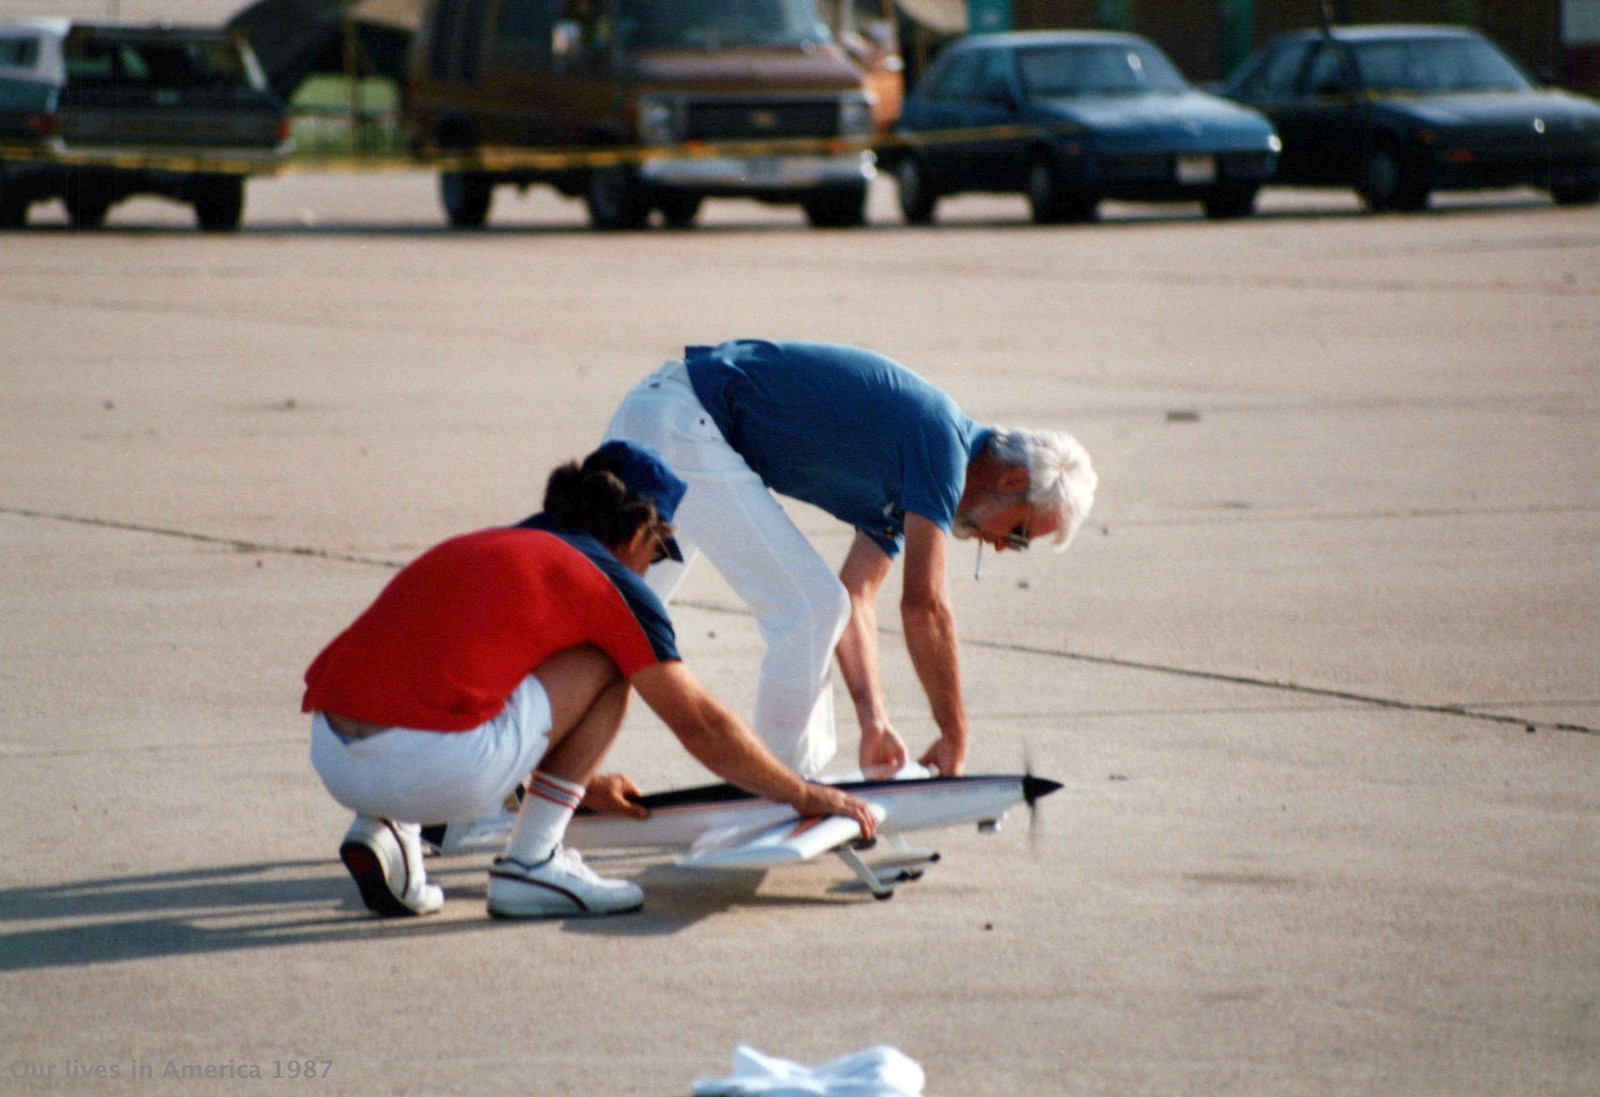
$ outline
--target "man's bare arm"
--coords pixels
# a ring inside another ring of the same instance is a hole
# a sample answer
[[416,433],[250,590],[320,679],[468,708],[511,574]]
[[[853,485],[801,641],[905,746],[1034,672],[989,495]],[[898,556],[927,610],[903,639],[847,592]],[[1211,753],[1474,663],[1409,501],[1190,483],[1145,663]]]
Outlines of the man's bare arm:
[[877,821],[865,803],[830,786],[806,782],[781,762],[739,718],[714,698],[681,661],[668,661],[635,673],[630,681],[646,704],[663,720],[689,753],[722,779],[750,792],[792,806],[803,816],[840,815],[856,819],[865,838],[873,835]]
[[946,775],[959,776],[964,770],[968,741],[968,726],[961,685],[957,628],[946,585],[947,534],[935,523],[917,514],[906,515],[904,581],[901,608],[908,652],[927,697],[941,736],[921,760]]
[[894,728],[889,717],[879,669],[877,641],[876,598],[893,562],[873,540],[858,531],[839,574],[850,600],[850,615],[837,647],[838,664],[856,711],[861,738],[859,763],[864,773],[880,768],[895,772],[904,766],[908,756],[904,742]]

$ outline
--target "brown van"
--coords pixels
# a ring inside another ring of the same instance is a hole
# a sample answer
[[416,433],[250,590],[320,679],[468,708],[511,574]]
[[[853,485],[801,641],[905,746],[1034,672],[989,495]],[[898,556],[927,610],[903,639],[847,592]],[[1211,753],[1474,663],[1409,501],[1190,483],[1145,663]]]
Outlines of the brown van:
[[586,200],[592,224],[601,229],[642,229],[656,210],[669,227],[692,225],[705,197],[734,196],[801,205],[813,226],[862,225],[868,185],[875,172],[874,155],[858,145],[848,151],[815,148],[784,156],[746,147],[738,155],[624,156],[612,164],[544,163],[514,156],[518,150],[651,149],[704,143],[843,138],[859,143],[874,134],[877,103],[864,70],[846,56],[813,0],[432,0],[414,44],[404,106],[411,142],[419,152],[444,155],[513,154],[504,169],[485,162],[441,173],[441,196],[450,225],[463,229],[484,226],[495,186],[545,184]]

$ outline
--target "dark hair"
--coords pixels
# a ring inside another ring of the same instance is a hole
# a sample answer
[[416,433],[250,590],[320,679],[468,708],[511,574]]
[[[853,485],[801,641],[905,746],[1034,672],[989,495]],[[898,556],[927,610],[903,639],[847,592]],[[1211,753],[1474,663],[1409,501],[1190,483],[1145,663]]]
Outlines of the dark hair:
[[556,468],[549,477],[543,504],[545,513],[560,527],[589,533],[613,551],[631,540],[643,526],[650,525],[662,536],[671,536],[671,526],[659,521],[654,503],[631,496],[616,473],[619,465],[608,455],[596,451],[580,465],[576,460]]

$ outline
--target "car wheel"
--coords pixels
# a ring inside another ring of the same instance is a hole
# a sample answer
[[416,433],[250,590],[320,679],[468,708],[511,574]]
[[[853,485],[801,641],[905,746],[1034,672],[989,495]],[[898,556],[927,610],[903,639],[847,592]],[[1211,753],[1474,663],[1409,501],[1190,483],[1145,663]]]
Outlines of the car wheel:
[[82,231],[95,230],[103,227],[112,204],[111,200],[105,195],[74,187],[68,190],[63,196],[63,203],[66,207],[70,223],[74,229]]
[[1373,150],[1364,168],[1360,194],[1372,212],[1400,211],[1413,212],[1425,209],[1428,203],[1428,189],[1415,168],[1401,152],[1391,145],[1384,144]]
[[488,176],[480,171],[442,172],[439,181],[441,202],[449,225],[452,229],[474,230],[483,228],[487,221],[493,197],[493,186]]
[[680,192],[668,192],[657,195],[656,207],[661,213],[665,224],[668,228],[680,230],[691,228],[695,222],[703,202],[703,197],[699,194]]
[[929,185],[926,167],[916,156],[908,155],[901,160],[896,169],[899,203],[905,222],[915,225],[928,225],[934,222],[938,197]]
[[31,203],[17,183],[8,179],[9,171],[3,160],[0,160],[0,230],[15,230],[25,228],[28,210]]
[[1251,215],[1254,211],[1259,188],[1253,185],[1220,186],[1202,201],[1206,216],[1214,220],[1237,219]]
[[592,171],[589,176],[585,196],[592,227],[598,230],[613,231],[630,231],[647,227],[651,206],[650,196],[633,168],[624,165]]
[[803,208],[810,225],[819,228],[849,228],[863,226],[866,221],[867,191],[865,185],[825,188],[803,201]]
[[1600,202],[1600,181],[1561,184],[1551,187],[1551,195],[1555,202],[1563,206],[1590,205]]
[[244,176],[230,175],[203,175],[195,181],[193,203],[197,223],[201,230],[209,232],[230,232],[238,229],[242,221],[244,206]]
[[1038,153],[1030,163],[1026,179],[1026,193],[1034,222],[1040,224],[1055,224],[1065,222],[1090,222],[1096,220],[1098,213],[1098,198],[1092,193],[1067,186],[1054,159],[1045,153]]
[[0,176],[0,230],[17,230],[26,227],[28,208],[30,203],[19,194],[14,186],[8,186]]

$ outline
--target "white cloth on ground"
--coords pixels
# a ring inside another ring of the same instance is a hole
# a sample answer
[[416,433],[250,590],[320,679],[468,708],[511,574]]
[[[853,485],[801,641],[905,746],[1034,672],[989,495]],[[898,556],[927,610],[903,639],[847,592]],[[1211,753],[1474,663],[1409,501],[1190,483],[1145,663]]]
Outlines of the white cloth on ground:
[[695,1097],[920,1097],[926,1078],[920,1065],[893,1047],[879,1046],[811,1068],[740,1045],[732,1056],[733,1074],[727,1078],[695,1080],[692,1090]]

